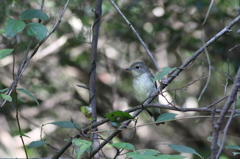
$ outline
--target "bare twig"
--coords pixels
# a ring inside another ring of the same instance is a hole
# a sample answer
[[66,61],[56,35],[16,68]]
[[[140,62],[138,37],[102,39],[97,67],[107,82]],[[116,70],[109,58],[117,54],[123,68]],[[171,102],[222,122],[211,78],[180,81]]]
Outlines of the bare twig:
[[19,111],[18,107],[19,109],[17,99],[17,93],[15,89],[14,93],[16,94],[14,98],[15,99],[16,107],[16,118],[18,129],[20,135],[19,135],[21,139],[23,146],[26,157],[28,159],[28,156],[25,143],[24,144],[23,136],[24,134],[22,132],[20,123],[19,118]]
[[79,87],[89,90],[89,87],[88,87],[81,85],[76,85]]
[[[206,89],[209,83],[211,76],[211,62],[209,56],[209,54],[207,48],[204,48],[205,53],[207,58],[208,64],[208,76],[207,81],[198,98],[198,101],[200,101],[202,96]],[[203,30],[202,39],[203,44],[205,44],[204,37],[205,34]]]
[[[215,123],[215,119],[216,115],[215,117],[216,111],[216,107],[215,107],[212,109],[211,118],[212,127],[214,127]],[[211,147],[211,152],[214,152],[214,155],[216,155],[217,149],[217,147],[214,147],[212,144]],[[210,157],[208,158],[210,159]],[[212,154],[213,156],[213,153]]]
[[202,25],[203,26],[206,22],[209,15],[209,13],[213,5],[214,1],[215,0],[211,0],[211,3],[210,4],[207,12],[203,22]]
[[[89,87],[90,98],[89,105],[92,109],[92,116],[94,120],[92,123],[93,124],[97,122],[97,116],[96,97],[95,95],[96,91],[96,70],[97,54],[97,50],[99,34],[100,22],[100,20],[102,12],[102,0],[98,0],[96,4],[95,11],[94,10],[95,15],[95,19],[92,30],[93,31],[92,42],[92,48],[91,52],[92,56],[91,55],[92,61],[90,76]],[[96,149],[97,146],[98,148],[99,143],[97,134],[93,134],[93,142],[92,149]],[[99,158],[99,154],[94,154],[93,158],[97,159]],[[92,130],[97,131],[97,127]]]
[[230,124],[234,115],[236,107],[236,103],[237,103],[235,100],[233,107],[232,112],[224,129],[224,131],[223,136],[221,141],[221,145],[218,151],[218,153],[216,158],[219,158],[222,151],[224,147],[224,144],[226,139],[226,135]]
[[207,78],[209,76],[203,76],[205,77],[201,77],[197,79],[196,79],[190,83],[182,87],[173,89],[168,89],[164,91],[163,92],[163,93],[166,92],[180,90],[184,90],[189,86],[200,80]]
[[236,48],[240,46],[240,44],[238,44],[233,47],[228,50],[231,51]]
[[225,76],[229,79],[233,81],[235,79],[227,73],[219,70],[213,66],[211,66],[211,70],[212,69]]
[[217,101],[206,107],[209,108],[215,105],[225,99],[229,97],[227,96],[224,97]]
[[[53,149],[57,151],[59,151],[59,149],[47,143],[46,144],[46,145]],[[65,152],[64,153],[64,154],[74,159],[74,158],[76,158],[71,155]]]
[[[240,67],[239,67],[236,77],[234,81],[234,85],[233,86],[230,94],[227,101],[226,102],[220,114],[220,116],[217,121],[214,125],[213,138],[212,145],[212,149],[216,149],[217,145],[217,143],[219,135],[220,128],[223,122],[223,120],[225,116],[233,102],[235,102],[236,98],[236,96],[240,87]],[[212,155],[211,157],[212,159],[216,159],[218,158],[215,151],[212,151]],[[218,153],[220,156],[221,151],[220,153]]]
[[113,1],[114,0],[109,0],[110,2],[117,11],[122,17],[132,30],[137,37],[140,42],[150,57],[154,64],[157,70],[160,71],[160,69],[157,63],[152,54],[149,50],[144,42],[133,26],[128,20],[117,6]]

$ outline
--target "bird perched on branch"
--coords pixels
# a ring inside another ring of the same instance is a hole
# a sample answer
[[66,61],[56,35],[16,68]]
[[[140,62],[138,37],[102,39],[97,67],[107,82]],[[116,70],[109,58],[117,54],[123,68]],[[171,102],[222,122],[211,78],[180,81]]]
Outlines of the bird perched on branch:
[[[152,93],[156,91],[157,87],[156,82],[153,81],[154,76],[153,75],[147,66],[142,62],[134,62],[130,67],[125,69],[131,71],[131,73],[133,77],[133,88],[135,96],[138,101],[142,103],[148,98],[152,95]],[[157,119],[159,115],[160,117],[160,109],[158,108],[148,108],[147,110],[151,117],[152,116],[156,122]],[[157,98],[156,98],[150,103],[159,103]],[[165,123],[158,123],[155,125],[163,124]]]

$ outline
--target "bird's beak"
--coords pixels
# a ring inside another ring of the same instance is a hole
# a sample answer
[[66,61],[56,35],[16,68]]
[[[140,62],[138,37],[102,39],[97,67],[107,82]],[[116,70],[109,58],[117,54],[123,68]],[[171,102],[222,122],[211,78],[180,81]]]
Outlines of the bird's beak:
[[124,69],[130,71],[133,69],[129,68]]

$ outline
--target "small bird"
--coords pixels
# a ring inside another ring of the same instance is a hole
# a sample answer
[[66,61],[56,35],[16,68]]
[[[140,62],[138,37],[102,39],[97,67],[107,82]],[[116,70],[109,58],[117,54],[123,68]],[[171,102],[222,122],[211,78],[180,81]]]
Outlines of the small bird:
[[[142,103],[143,102],[152,95],[152,93],[156,91],[157,87],[156,82],[153,82],[154,75],[153,77],[153,75],[147,66],[142,62],[134,62],[130,67],[125,69],[131,71],[131,73],[133,77],[133,88],[135,96],[138,101]],[[154,119],[156,121],[158,117],[161,113],[159,108],[147,108],[148,112]],[[156,98],[150,103],[159,103],[157,98]],[[158,123],[155,125],[163,124],[165,123]]]

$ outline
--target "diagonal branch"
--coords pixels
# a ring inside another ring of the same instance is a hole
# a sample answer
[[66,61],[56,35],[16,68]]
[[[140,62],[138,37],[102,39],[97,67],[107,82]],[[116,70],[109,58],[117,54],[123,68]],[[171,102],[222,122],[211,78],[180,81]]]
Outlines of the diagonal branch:
[[[211,39],[198,50],[194,53],[194,55],[190,58],[183,64],[166,80],[164,82],[161,86],[161,90],[163,89],[175,79],[185,68],[197,58],[197,56],[201,54],[204,50],[206,48],[214,42],[220,37],[230,30],[231,27],[239,21],[240,17],[239,15],[222,30]],[[212,109],[208,109],[207,107],[203,108],[179,108],[177,109],[171,106],[164,105],[158,104],[147,104],[150,103],[159,93],[159,91],[155,91],[153,96],[152,96],[147,100],[145,101],[144,106],[144,107],[148,108],[149,107],[154,107],[170,109],[178,111],[199,111],[204,112],[202,111],[208,112],[212,112]],[[108,143],[106,141],[110,142],[109,141],[119,133],[121,132],[122,128],[125,128],[130,122],[131,121],[127,121],[121,125],[119,129],[112,133],[102,144],[100,144],[98,148],[93,150],[91,154],[91,156],[93,156]],[[117,7],[114,2],[111,0],[110,1],[112,4],[117,10],[129,25],[134,32],[136,34],[143,46],[147,46],[145,44],[137,33],[133,26],[131,24]],[[100,125],[109,121],[108,119],[104,119],[104,120],[95,123],[83,129],[84,134],[85,133],[94,128]],[[142,105],[130,109],[124,112],[131,112],[136,111],[133,116],[134,117],[138,116],[143,110],[143,106]],[[70,140],[60,151],[56,153],[52,159],[56,159],[61,156],[62,153],[72,144]],[[150,57],[152,57],[150,51],[146,48],[148,47],[143,47],[148,50],[146,51],[148,52]],[[82,135],[77,134],[74,138],[78,138]],[[218,112],[222,112],[219,109],[215,111]],[[156,67],[158,68],[158,67],[154,61]],[[154,60],[154,57],[150,59]],[[93,98],[93,95],[89,97]],[[229,111],[227,112],[231,112],[233,111]],[[237,111],[234,112],[237,113]]]
[[140,42],[150,57],[158,71],[160,71],[160,69],[157,63],[152,54],[149,50],[148,48],[142,39],[133,26],[128,20],[117,6],[113,1],[114,0],[109,0],[110,2],[122,17],[126,22],[132,30],[137,37]]
[[238,16],[232,21],[223,29],[213,37],[206,43],[201,47],[184,63],[166,80],[165,80],[161,83],[160,90],[162,90],[172,82],[186,67],[194,61],[197,57],[198,56],[209,46],[219,38],[225,34],[226,33],[230,31],[231,27],[237,23],[240,19],[240,15]]

